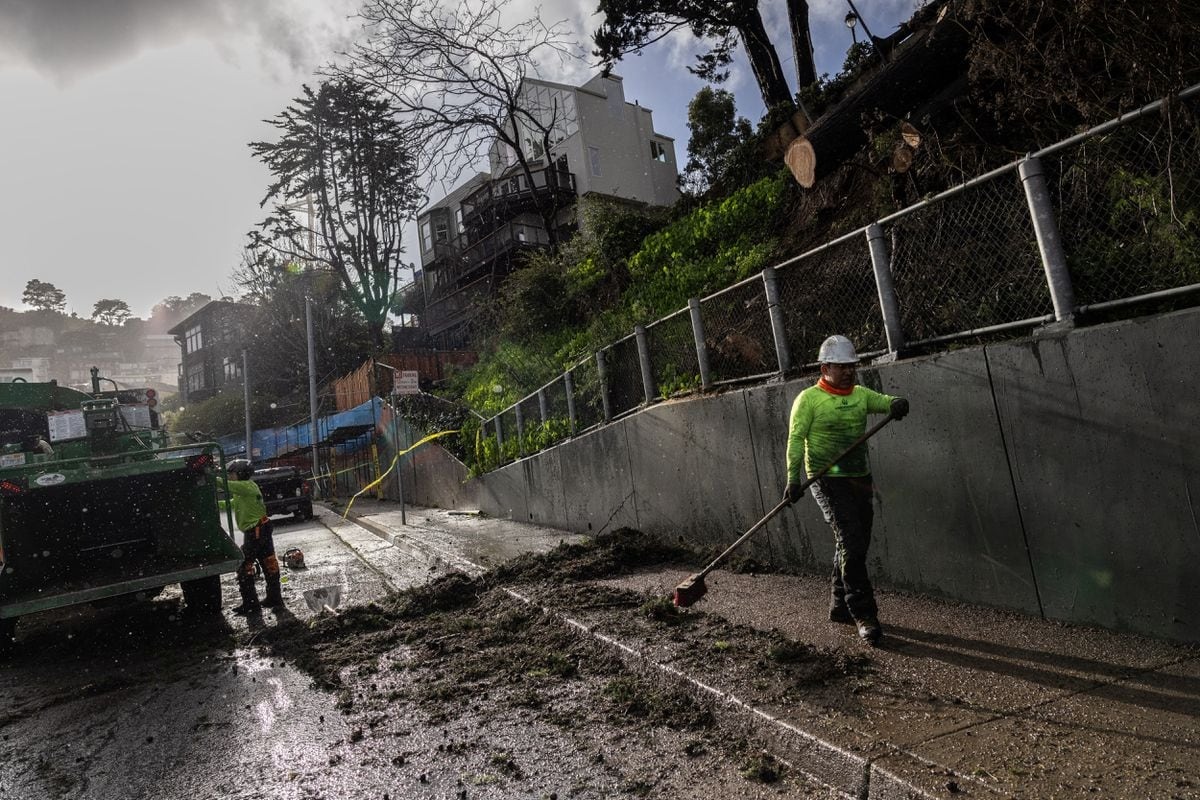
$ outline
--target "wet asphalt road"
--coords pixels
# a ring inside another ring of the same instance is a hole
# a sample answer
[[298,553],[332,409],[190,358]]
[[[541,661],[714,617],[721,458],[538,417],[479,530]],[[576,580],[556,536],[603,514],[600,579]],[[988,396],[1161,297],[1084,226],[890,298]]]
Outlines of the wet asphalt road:
[[[320,773],[327,784],[328,745],[348,735],[331,696],[311,688],[309,678],[286,665],[265,660],[252,646],[256,629],[276,623],[275,613],[247,621],[229,613],[238,600],[232,576],[223,576],[224,612],[197,619],[184,612],[178,586],[167,587],[153,602],[106,608],[78,607],[26,617],[18,625],[18,653],[0,669],[0,797],[33,800],[44,798],[298,797],[319,795],[304,790],[306,775]],[[286,608],[280,615],[311,616],[301,590],[319,585],[340,585],[348,602],[377,596],[389,582],[406,580],[412,568],[388,576],[371,567],[319,522],[279,521],[275,529],[278,550],[300,545],[313,568],[301,571],[284,570]]]
[[[658,765],[681,786],[721,797],[776,797],[782,787],[755,786],[739,776],[737,764],[707,763],[696,777],[660,757],[665,743],[678,750],[671,734],[667,743],[614,730],[571,730],[499,712],[437,726],[424,724],[415,710],[398,703],[367,720],[338,708],[338,696],[313,688],[308,676],[282,660],[273,660],[254,644],[259,633],[290,615],[306,621],[316,615],[302,596],[305,589],[338,586],[343,607],[378,597],[389,589],[424,583],[451,569],[472,567],[472,527],[467,525],[463,544],[419,523],[404,537],[391,543],[321,508],[318,521],[277,520],[275,540],[278,553],[296,545],[304,551],[307,569],[283,571],[286,609],[246,620],[229,612],[239,599],[232,575],[223,576],[224,611],[197,619],[184,610],[178,587],[169,587],[154,601],[109,608],[76,607],[21,619],[16,655],[0,666],[0,799],[41,800],[156,800],[224,798],[558,798],[600,798],[621,795],[628,776]],[[520,781],[496,780],[497,754],[521,760],[526,774]],[[558,541],[504,543],[507,549],[547,549]],[[797,796],[828,796],[823,789],[805,788]],[[609,753],[607,760],[595,755],[597,746]]]

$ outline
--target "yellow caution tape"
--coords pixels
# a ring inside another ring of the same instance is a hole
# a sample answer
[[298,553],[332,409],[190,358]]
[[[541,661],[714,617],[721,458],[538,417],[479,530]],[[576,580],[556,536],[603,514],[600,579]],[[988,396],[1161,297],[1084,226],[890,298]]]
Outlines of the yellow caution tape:
[[314,480],[334,477],[348,472],[355,471],[363,467],[369,467],[371,462],[365,461],[361,461],[347,468],[333,472],[325,473],[314,476]]
[[400,457],[429,442],[444,436],[460,433],[458,430],[446,430],[425,437],[406,449],[395,454],[393,460],[386,471],[376,479],[358,491],[350,500],[343,515],[345,521],[353,504],[358,497],[374,488],[386,478],[397,465]]

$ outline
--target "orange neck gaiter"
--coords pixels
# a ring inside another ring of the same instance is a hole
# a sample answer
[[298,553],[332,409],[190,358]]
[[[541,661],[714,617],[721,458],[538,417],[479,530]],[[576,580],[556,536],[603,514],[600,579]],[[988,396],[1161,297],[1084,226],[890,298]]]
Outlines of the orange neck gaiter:
[[828,393],[833,395],[842,396],[850,395],[853,391],[853,386],[847,389],[838,389],[827,382],[824,377],[819,379],[818,384],[819,388]]

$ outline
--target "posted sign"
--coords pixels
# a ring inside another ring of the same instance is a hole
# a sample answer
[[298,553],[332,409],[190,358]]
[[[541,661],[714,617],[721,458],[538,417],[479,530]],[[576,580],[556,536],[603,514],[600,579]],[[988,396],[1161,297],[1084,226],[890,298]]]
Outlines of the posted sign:
[[402,370],[395,373],[395,382],[393,394],[415,394],[420,392],[419,385],[419,372],[414,370]]

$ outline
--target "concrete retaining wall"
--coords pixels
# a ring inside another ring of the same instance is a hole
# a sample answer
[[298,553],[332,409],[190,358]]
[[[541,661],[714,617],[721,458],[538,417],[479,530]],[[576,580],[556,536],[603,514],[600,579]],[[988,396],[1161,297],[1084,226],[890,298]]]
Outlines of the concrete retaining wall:
[[[1078,622],[1190,641],[1200,640],[1200,582],[1194,578],[1200,558],[1200,347],[1200,311],[1193,310],[908,360],[860,370],[860,383],[912,399],[913,412],[905,421],[890,424],[869,444],[876,482],[876,525],[869,566],[878,584]],[[487,513],[583,532],[629,526],[714,547],[729,543],[777,503],[783,487],[787,414],[793,397],[812,380],[803,379],[651,407],[616,423],[464,484],[427,474],[421,501],[450,508],[472,503]],[[826,572],[832,556],[831,535],[810,498],[785,512],[740,553],[793,570]]]

